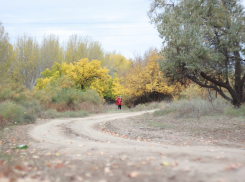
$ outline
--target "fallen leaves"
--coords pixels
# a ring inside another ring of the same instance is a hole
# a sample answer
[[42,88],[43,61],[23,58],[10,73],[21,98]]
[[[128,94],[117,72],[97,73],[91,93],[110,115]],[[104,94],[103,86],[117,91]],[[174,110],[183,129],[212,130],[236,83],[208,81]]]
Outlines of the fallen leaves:
[[216,159],[216,160],[224,158],[223,156],[218,156],[214,158]]
[[76,177],[77,181],[81,181],[82,182],[83,180],[83,178],[79,176]]
[[178,166],[178,162],[174,161],[171,165],[173,167],[174,167]]
[[97,170],[100,169],[96,166],[95,166],[91,169],[93,170]]
[[47,167],[56,169],[60,168],[64,168],[65,167],[65,163],[62,162],[54,164],[53,165],[48,162],[45,163],[45,164]]
[[15,165],[14,168],[20,171],[26,170],[25,169],[25,167],[19,165]]
[[162,162],[161,165],[165,166],[169,166],[169,163],[167,162]]
[[200,158],[195,158],[194,161],[198,161],[202,159]]
[[85,176],[89,178],[91,177],[91,173],[86,173]]
[[51,168],[51,164],[46,162],[46,166]]
[[59,163],[54,166],[55,169],[60,168],[64,168],[65,167],[64,163]]
[[234,170],[239,168],[242,167],[242,164],[238,163],[234,163],[236,164],[231,164],[226,167],[225,169],[228,170]]
[[134,171],[129,174],[127,175],[131,178],[135,178],[139,176],[139,172],[138,171]]
[[111,171],[109,167],[105,167],[104,170],[105,173],[111,173]]
[[119,158],[123,161],[127,159],[127,156],[125,155]]
[[104,152],[100,152],[100,155],[103,156],[104,154]]

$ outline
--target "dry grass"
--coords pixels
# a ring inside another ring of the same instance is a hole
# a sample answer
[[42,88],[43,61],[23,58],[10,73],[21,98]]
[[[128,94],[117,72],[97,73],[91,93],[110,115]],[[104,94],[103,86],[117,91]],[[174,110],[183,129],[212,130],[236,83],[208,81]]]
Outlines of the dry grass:
[[226,101],[223,99],[216,99],[211,101],[202,99],[200,98],[194,98],[189,100],[182,99],[184,100],[177,100],[170,103],[166,103],[166,107],[164,109],[155,112],[155,115],[159,116],[167,114],[173,112],[175,112],[177,117],[198,117],[202,116],[209,115],[224,113],[226,108],[231,107],[231,104]]

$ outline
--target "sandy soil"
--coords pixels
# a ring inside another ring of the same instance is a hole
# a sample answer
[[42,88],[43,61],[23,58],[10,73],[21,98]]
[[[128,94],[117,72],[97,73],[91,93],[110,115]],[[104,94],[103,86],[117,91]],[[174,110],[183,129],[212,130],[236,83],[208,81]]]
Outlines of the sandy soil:
[[[245,181],[245,151],[243,145],[243,141],[239,140],[235,145],[227,139],[222,142],[211,139],[207,140],[207,136],[203,133],[189,134],[187,130],[181,132],[180,129],[164,125],[158,125],[152,122],[142,122],[143,119],[148,120],[152,117],[149,112],[122,113],[116,113],[102,114],[83,118],[69,119],[41,120],[33,125],[24,126],[15,131],[29,131],[26,139],[30,147],[24,151],[16,151],[15,153],[22,157],[22,161],[15,161],[20,163],[20,167],[16,168],[14,172],[19,171],[19,177],[11,180],[13,181],[88,181],[112,182],[115,181],[138,181],[142,182],[161,181],[190,181],[233,182],[237,181],[241,182]],[[8,179],[2,173],[2,179],[7,181]]]

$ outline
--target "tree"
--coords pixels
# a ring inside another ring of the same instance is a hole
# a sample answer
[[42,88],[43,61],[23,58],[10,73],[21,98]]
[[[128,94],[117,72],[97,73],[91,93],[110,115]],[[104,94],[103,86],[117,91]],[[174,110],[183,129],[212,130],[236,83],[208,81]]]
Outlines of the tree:
[[60,63],[62,63],[64,59],[64,56],[62,48],[60,45],[59,40],[59,38],[53,35],[49,35],[44,37],[43,38],[40,48],[40,53],[41,67],[42,71],[48,68],[50,68],[51,69],[55,62]]
[[103,58],[104,54],[104,52],[101,45],[98,41],[94,41],[88,37],[81,37],[75,34],[71,36],[70,37],[65,48],[65,60],[67,63],[71,63],[76,62],[83,58],[88,58],[90,61],[94,59],[95,60],[99,60],[100,62]]
[[175,90],[175,86],[170,86],[170,88],[167,84],[167,80],[163,78],[163,73],[159,70],[159,66],[157,62],[160,58],[156,49],[150,49],[150,50],[146,52],[144,58],[139,57],[134,60],[131,67],[128,71],[123,77],[123,84],[125,88],[124,89],[125,94],[131,96],[132,100],[136,100],[139,98],[146,97],[148,101],[149,97],[154,97],[153,100],[158,100],[160,95],[170,96],[175,94],[174,93],[179,89]]
[[14,79],[18,80],[28,89],[32,90],[36,83],[36,79],[40,77],[40,74],[42,70],[40,59],[39,50],[39,46],[36,40],[33,38],[29,36],[25,35],[22,36],[24,37],[19,37],[17,40],[15,48],[16,53],[17,57],[14,64],[14,68],[13,72],[14,76],[13,75]]
[[7,33],[5,32],[4,27],[3,28],[1,21],[0,23],[0,69],[0,84],[4,83],[5,82],[8,75],[7,75],[10,70],[10,68],[12,65],[14,60],[14,56],[13,47],[9,42],[9,38]]
[[121,77],[123,73],[129,69],[131,65],[132,61],[131,59],[127,59],[123,56],[120,54],[113,51],[114,52],[109,52],[105,54],[104,58],[101,62],[102,66],[106,66],[110,71],[109,72],[110,75],[114,75],[115,73]]
[[163,51],[160,53],[164,56],[165,60],[160,62],[161,69],[172,81],[176,81],[185,84],[188,79],[203,87],[214,90],[219,93],[222,97],[231,102],[235,106],[239,106],[245,102],[245,96],[244,92],[245,84],[245,62],[244,57],[245,51],[244,47],[245,37],[245,23],[244,7],[240,4],[239,0],[183,0],[172,6],[166,5],[165,1],[161,0],[154,0],[151,5],[149,16],[152,22],[156,24],[157,29],[160,34],[160,37],[164,39],[163,44]]
[[[92,84],[94,88],[97,88],[100,90],[100,87],[99,82],[102,82],[111,77],[108,75],[109,70],[101,67],[101,62],[96,60],[92,60],[90,63],[87,58],[83,58],[85,59],[82,59],[78,62],[74,62],[74,64],[70,64],[68,69],[67,72],[69,76],[69,77],[73,79],[78,86],[79,84],[82,90],[86,88],[84,87],[88,87]],[[94,84],[92,83],[97,83],[98,84]],[[97,87],[96,85],[97,85],[99,86]]]
[[[68,64],[66,63],[58,64],[60,63],[55,63],[52,69],[53,70],[47,69],[41,73],[43,78],[37,79],[37,84],[35,88],[36,90],[40,90],[45,89],[47,85],[52,85],[52,84],[60,86],[62,88],[71,88],[79,90],[84,90],[88,88],[95,90],[103,97],[110,100],[115,98],[115,93],[118,93],[118,89],[120,89],[120,84],[116,74],[113,78],[108,74],[109,70],[101,67],[101,62],[96,60],[89,61],[86,57],[76,62]],[[56,82],[60,82],[59,84]]]

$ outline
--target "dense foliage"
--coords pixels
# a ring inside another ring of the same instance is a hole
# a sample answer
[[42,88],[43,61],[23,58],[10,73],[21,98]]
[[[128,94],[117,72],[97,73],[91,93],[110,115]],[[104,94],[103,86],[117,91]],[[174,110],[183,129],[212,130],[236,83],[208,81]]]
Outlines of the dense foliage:
[[1,67],[0,78],[0,103],[7,103],[8,106],[21,105],[26,102],[34,102],[41,105],[42,110],[49,109],[53,110],[51,115],[55,115],[56,110],[61,112],[70,111],[88,110],[94,112],[100,110],[99,105],[106,101],[113,103],[119,94],[124,100],[123,104],[135,104],[162,100],[167,97],[170,98],[179,93],[180,87],[177,85],[173,86],[169,86],[166,79],[163,78],[163,74],[159,69],[158,60],[164,58],[158,55],[158,50],[154,49],[147,51],[143,57],[137,56],[133,59],[128,59],[116,52],[105,52],[98,41],[93,41],[91,38],[74,35],[70,36],[67,42],[62,47],[57,36],[53,35],[44,36],[42,42],[37,42],[35,38],[24,34],[16,39],[15,44],[11,45],[9,41],[8,34],[4,31],[4,27],[0,23],[0,52],[0,63]]
[[139,100],[136,102],[142,102],[157,101],[162,100],[167,97],[171,97],[178,93],[180,88],[176,85],[171,85],[170,87],[167,83],[167,80],[163,78],[163,73],[159,69],[158,60],[163,58],[159,56],[156,49],[151,49],[145,53],[144,57],[138,57],[132,64],[127,73],[123,77],[124,89],[124,93],[133,100]]
[[244,92],[245,86],[245,61],[244,59],[245,49],[244,45],[245,41],[245,18],[244,9],[239,0],[183,0],[179,1],[175,4],[168,4],[163,0],[153,0],[149,13],[152,23],[156,24],[158,30],[163,40],[164,47],[162,53],[165,59],[164,61],[160,61],[161,70],[164,71],[165,75],[175,81],[184,84],[189,80],[191,80],[202,87],[208,88],[216,91],[224,98],[232,103],[233,105],[238,106],[245,102],[245,96]]

